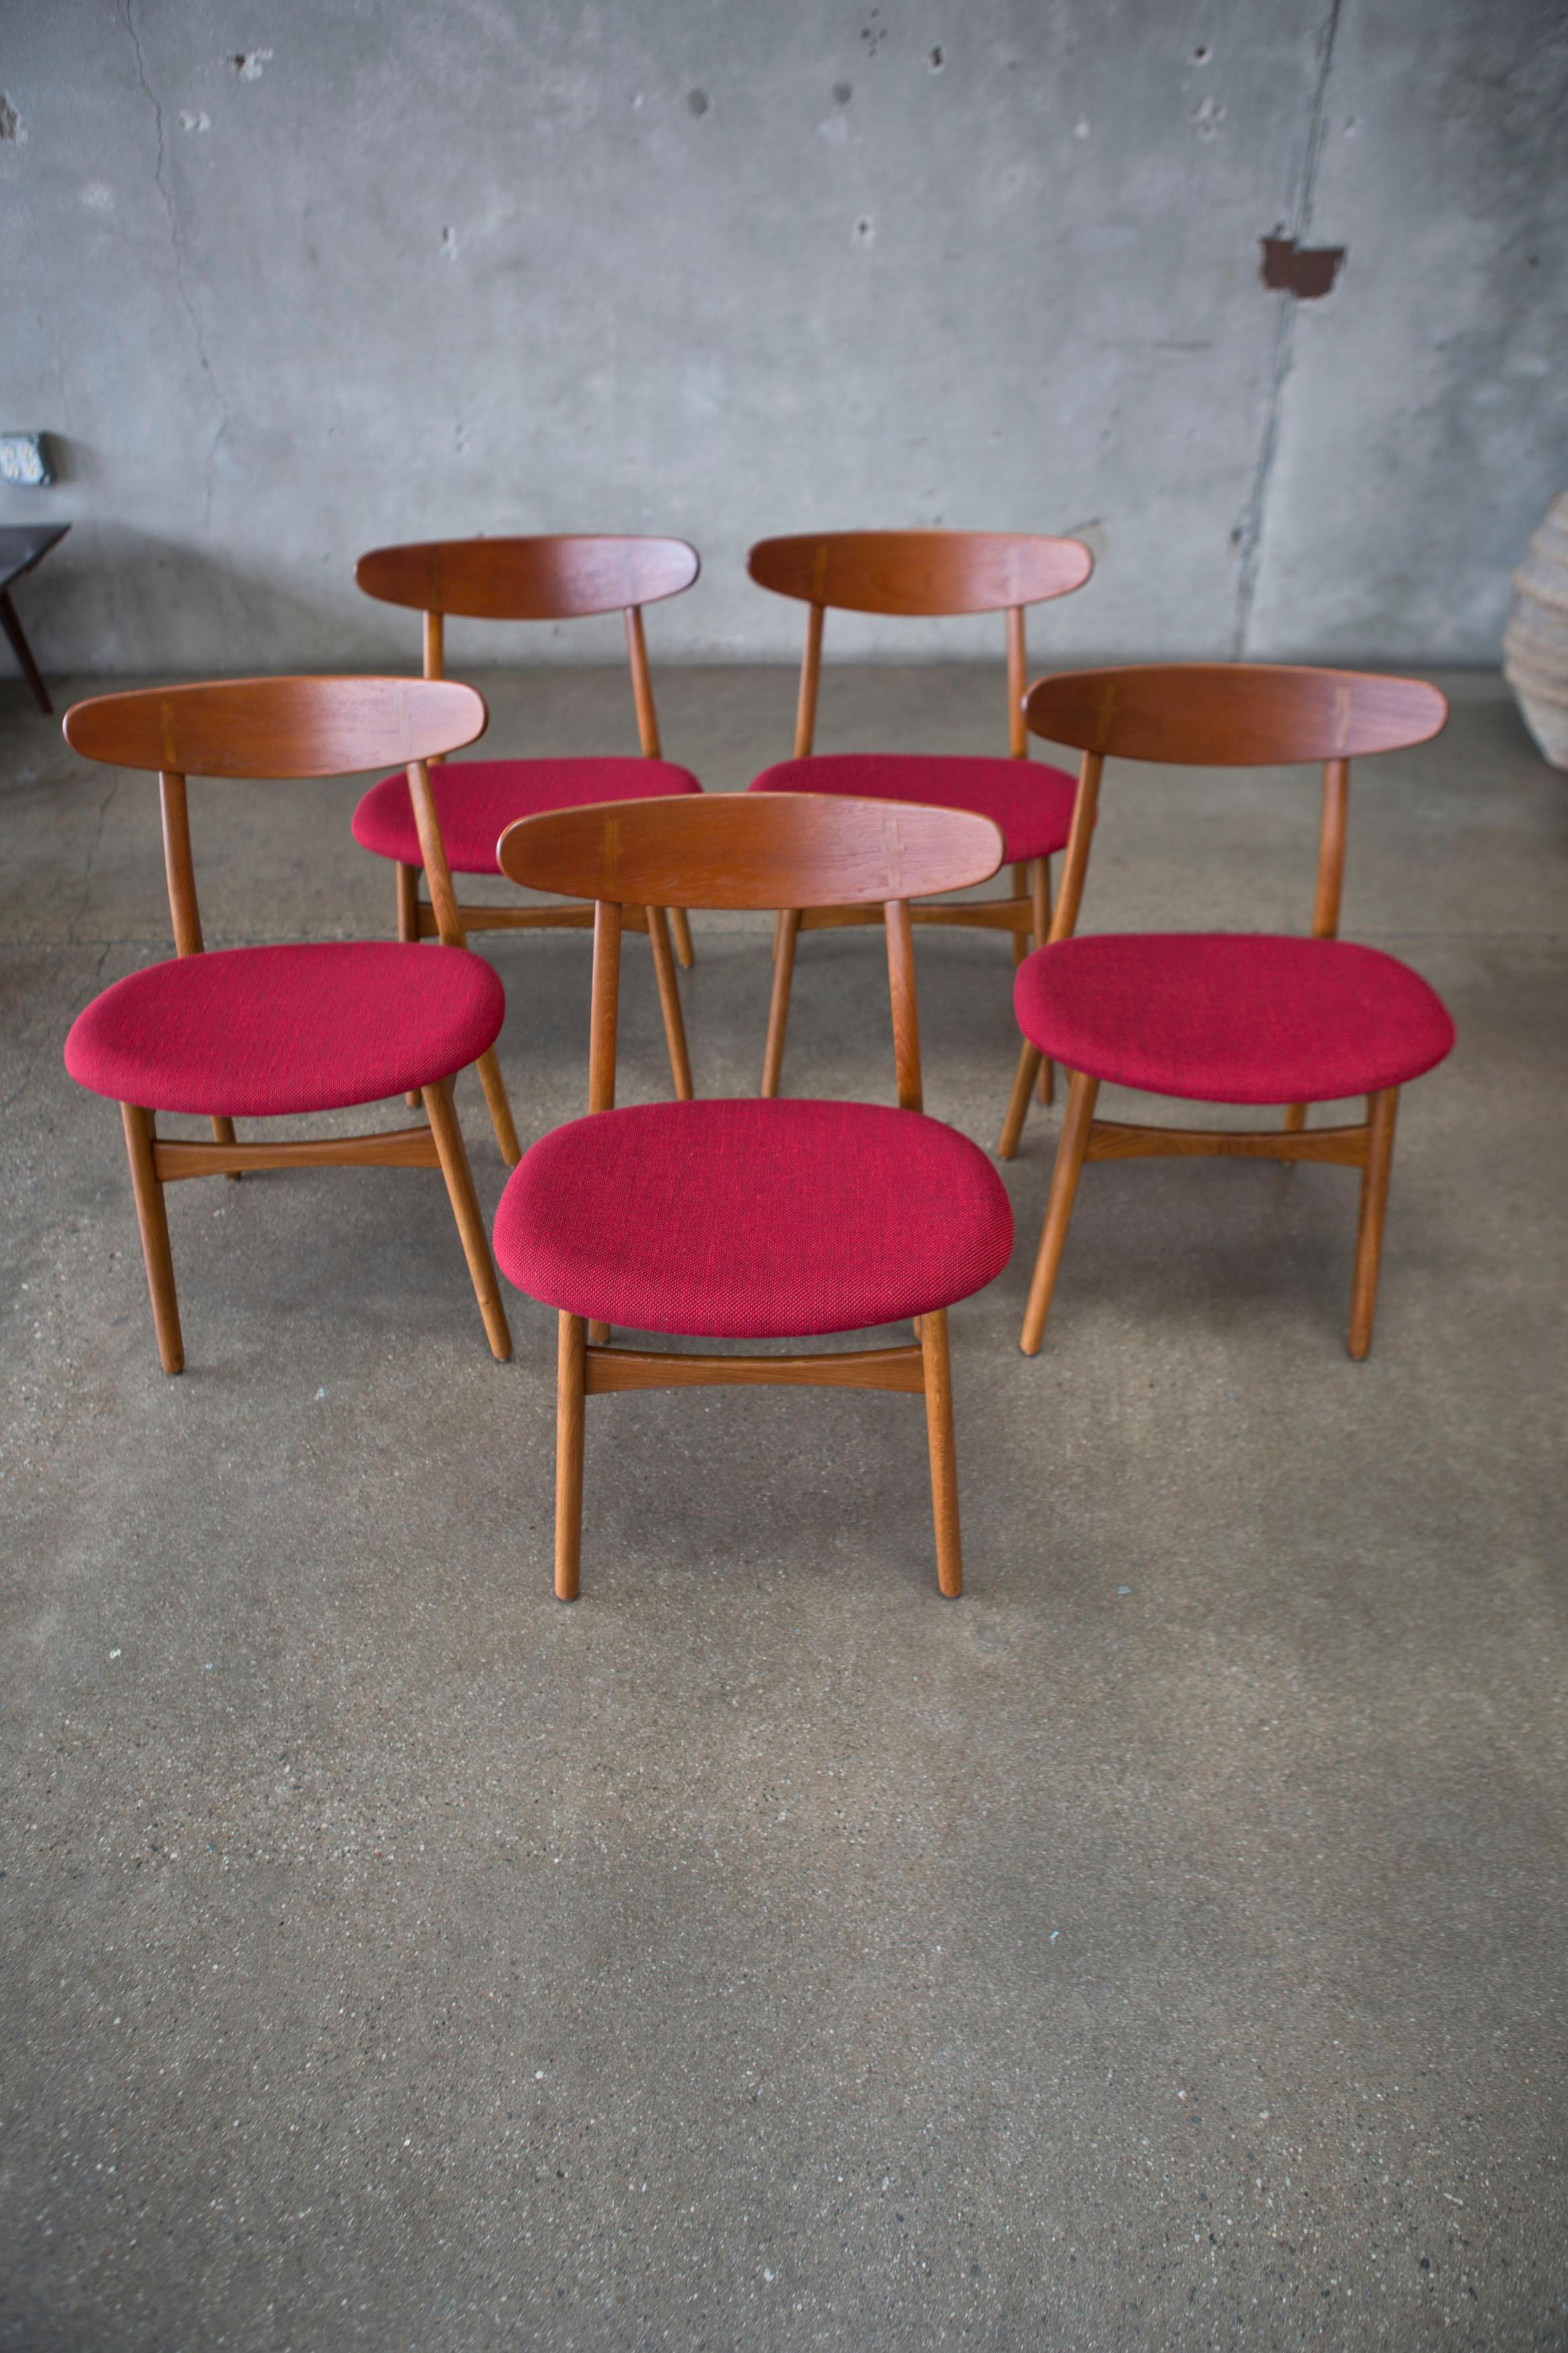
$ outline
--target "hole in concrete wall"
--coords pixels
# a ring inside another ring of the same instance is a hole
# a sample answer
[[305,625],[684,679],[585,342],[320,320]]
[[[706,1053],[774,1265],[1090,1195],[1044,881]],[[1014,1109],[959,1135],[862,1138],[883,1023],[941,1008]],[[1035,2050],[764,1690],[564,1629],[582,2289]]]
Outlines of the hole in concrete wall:
[[832,97],[835,104],[842,107],[849,104],[853,96],[853,86],[847,82],[840,82],[833,85]]
[[1200,44],[1193,50],[1193,61],[1200,65],[1206,64],[1211,58],[1212,51],[1208,44]]
[[4,92],[0,92],[0,141],[17,142],[20,126],[20,118],[16,111]]
[[854,227],[854,238],[858,243],[868,244],[874,240],[875,232],[873,220],[868,216],[862,216],[857,219]]
[[1329,293],[1345,259],[1345,248],[1300,248],[1293,238],[1278,230],[1273,236],[1261,238],[1262,261],[1260,273],[1263,284],[1271,290],[1288,290],[1302,300],[1317,300]]
[[929,51],[927,59],[929,69],[934,73],[942,70],[946,61],[944,49],[939,45],[934,47]]
[[709,111],[710,102],[707,92],[700,88],[695,88],[687,94],[686,103],[689,112],[695,118],[700,118]]

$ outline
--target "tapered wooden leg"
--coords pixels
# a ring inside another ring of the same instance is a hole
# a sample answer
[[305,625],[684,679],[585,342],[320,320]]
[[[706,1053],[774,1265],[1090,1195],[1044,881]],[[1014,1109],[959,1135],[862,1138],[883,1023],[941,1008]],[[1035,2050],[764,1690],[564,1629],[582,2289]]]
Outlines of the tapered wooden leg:
[[504,1082],[501,1076],[495,1049],[491,1048],[478,1060],[477,1065],[484,1090],[496,1138],[504,1160],[509,1166],[516,1166],[522,1156]]
[[1287,1106],[1283,1123],[1283,1132],[1289,1134],[1300,1133],[1304,1130],[1306,1124],[1307,1106],[1303,1103],[1295,1103]]
[[[1011,865],[1011,892],[1015,900],[1030,896],[1030,882],[1031,866],[1029,862],[1016,861]],[[1016,929],[1013,934],[1014,961],[1016,966],[1021,964],[1029,950],[1022,931]]]
[[[1048,858],[1042,857],[1033,861],[1031,889],[1033,903],[1033,945],[1037,948],[1045,944],[1048,937],[1051,916],[1050,886],[1050,865]],[[1051,1105],[1055,1099],[1055,1064],[1048,1057],[1043,1057],[1037,1084],[1038,1097],[1043,1105]]]
[[[418,892],[419,869],[399,861],[395,865],[396,928],[398,940],[405,944],[418,944]],[[417,1108],[421,1100],[419,1091],[409,1091],[405,1099],[410,1108]]]
[[762,1088],[763,1097],[774,1097],[778,1093],[788,1018],[795,945],[800,927],[800,912],[780,909],[775,919],[773,981]]
[[500,1296],[489,1241],[474,1187],[462,1133],[452,1103],[450,1081],[425,1087],[422,1097],[435,1138],[447,1187],[492,1354],[498,1361],[508,1361],[512,1352],[511,1336]]
[[963,1592],[963,1571],[950,1359],[946,1310],[935,1310],[919,1319],[917,1328],[922,1352],[933,1516],[940,1589],[943,1596],[954,1599]]
[[141,1107],[121,1103],[122,1119],[161,1366],[167,1374],[178,1375],[184,1370],[184,1349],[163,1187],[156,1176],[153,1156],[153,1115]]
[[1073,1075],[1056,1161],[1045,1222],[1028,1296],[1020,1343],[1024,1353],[1033,1356],[1039,1349],[1089,1140],[1100,1082],[1079,1071]]
[[1359,1362],[1369,1354],[1373,1327],[1399,1092],[1391,1088],[1369,1098],[1370,1146],[1363,1178],[1348,1345],[1350,1356]]
[[670,911],[677,957],[683,969],[690,969],[694,962],[694,953],[687,911],[681,907]]
[[682,1011],[672,954],[666,910],[650,906],[646,910],[673,1081],[678,1100],[691,1100],[693,1089]]
[[1022,1045],[1012,1094],[998,1147],[998,1156],[1005,1160],[1014,1157],[1022,1131],[1037,1074],[1043,1059],[1040,1050],[1026,1038]]
[[556,1599],[568,1603],[579,1597],[584,1426],[584,1326],[583,1319],[563,1313],[559,1315],[554,1578]]

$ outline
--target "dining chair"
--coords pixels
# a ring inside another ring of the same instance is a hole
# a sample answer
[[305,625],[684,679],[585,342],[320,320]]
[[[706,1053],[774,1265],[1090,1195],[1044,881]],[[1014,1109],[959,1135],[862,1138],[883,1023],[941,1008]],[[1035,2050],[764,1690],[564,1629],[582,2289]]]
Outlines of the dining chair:
[[[502,871],[528,887],[591,898],[595,906],[588,1113],[533,1145],[508,1182],[493,1229],[498,1264],[518,1288],[558,1311],[555,1593],[565,1601],[578,1594],[585,1396],[630,1389],[773,1383],[902,1390],[924,1396],[940,1589],[952,1597],[963,1584],[946,1309],[993,1281],[1010,1257],[1013,1222],[1005,1191],[985,1154],[958,1132],[923,1114],[910,900],[918,893],[967,887],[993,876],[1004,855],[1000,828],[978,814],[822,797],[726,795],[564,812],[522,821],[501,838]],[[620,937],[625,906],[648,903],[699,908],[879,906],[886,926],[899,1108],[849,1102],[713,1099],[614,1109]],[[837,1353],[768,1355],[647,1351],[608,1343],[608,1327],[748,1342],[861,1330],[911,1319],[914,1342]]]
[[[1089,549],[1074,538],[935,529],[831,532],[763,540],[750,549],[747,570],[759,586],[809,607],[792,760],[768,768],[752,782],[752,791],[835,794],[967,809],[991,818],[1003,834],[1013,889],[1005,898],[911,906],[912,922],[1011,932],[1016,963],[1047,938],[1051,917],[1050,857],[1068,844],[1074,804],[1075,780],[1063,771],[1030,759],[1022,706],[1026,681],[1025,609],[1082,587],[1094,567]],[[829,608],[885,616],[948,617],[1000,612],[1005,615],[1006,757],[916,754],[817,754],[814,752],[825,613]],[[773,982],[761,1092],[772,1097],[780,1084],[797,938],[801,931],[877,922],[877,909],[849,905],[779,910],[775,923]],[[1040,1072],[1042,1101],[1053,1099],[1049,1067]]]
[[[445,621],[447,615],[497,620],[553,622],[620,611],[624,617],[640,754],[489,759],[435,768],[432,779],[447,868],[461,875],[497,875],[496,840],[507,826],[528,814],[588,803],[699,792],[700,783],[689,770],[663,759],[642,617],[642,607],[688,590],[700,574],[698,553],[684,541],[659,537],[554,534],[412,543],[371,550],[356,564],[356,584],[366,596],[422,612],[424,676],[434,681],[445,676]],[[359,845],[395,864],[397,937],[408,943],[433,935],[461,947],[475,931],[589,927],[591,908],[508,906],[452,902],[444,920],[402,770],[372,786],[356,808],[352,829]],[[689,1059],[665,911],[628,910],[628,928],[648,930],[676,1095],[690,1095]],[[508,1165],[515,1165],[521,1151],[494,1050],[479,1066],[497,1139]],[[675,950],[683,966],[693,961],[686,913],[675,915]],[[422,868],[432,884],[428,902],[419,892]]]
[[[368,677],[297,677],[237,681],[117,693],[75,705],[63,722],[67,741],[88,760],[158,773],[167,881],[176,955],[116,980],[79,1016],[65,1042],[66,1068],[83,1088],[120,1103],[161,1363],[170,1375],[184,1369],[184,1349],[164,1197],[168,1184],[201,1176],[353,1164],[441,1169],[491,1350],[500,1361],[510,1356],[511,1341],[452,1096],[453,1078],[493,1047],[506,1009],[500,980],[485,960],[459,949],[359,941],[205,949],[197,899],[188,811],[188,776],[251,780],[337,776],[404,759],[427,834],[433,833],[427,762],[476,740],[488,721],[482,698],[465,685]],[[395,1130],[267,1143],[238,1138],[235,1120],[298,1116],[377,1102],[415,1089],[426,1119]],[[162,1113],[210,1118],[212,1142],[162,1137],[156,1129]]]
[[[1200,1154],[1358,1167],[1362,1179],[1348,1348],[1361,1361],[1371,1345],[1399,1089],[1446,1058],[1456,1034],[1446,1007],[1424,979],[1392,955],[1339,939],[1352,759],[1411,747],[1436,736],[1447,718],[1445,696],[1425,681],[1330,670],[1267,665],[1184,663],[1097,670],[1041,680],[1031,689],[1026,708],[1032,731],[1084,753],[1077,824],[1092,828],[1105,759],[1251,768],[1321,762],[1322,793],[1316,895],[1310,937],[1261,934],[1112,934],[1053,939],[1027,957],[1016,976],[1016,1008],[1025,1039],[999,1153],[1014,1155],[1040,1057],[1050,1054],[1073,1074],[1020,1343],[1027,1355],[1039,1348],[1083,1162]],[[1103,1121],[1094,1115],[1102,1083],[1196,1103],[1286,1106],[1281,1128],[1239,1132]],[[1363,1121],[1308,1129],[1308,1104],[1365,1096]]]

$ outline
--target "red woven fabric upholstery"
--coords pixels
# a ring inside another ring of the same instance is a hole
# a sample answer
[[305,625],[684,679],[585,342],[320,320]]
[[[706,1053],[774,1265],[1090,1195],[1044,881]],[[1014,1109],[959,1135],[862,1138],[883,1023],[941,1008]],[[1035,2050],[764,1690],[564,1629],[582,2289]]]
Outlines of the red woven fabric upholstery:
[[115,982],[77,1018],[65,1043],[65,1064],[74,1080],[101,1095],[156,1111],[248,1117],[310,1113],[379,1100],[453,1075],[494,1044],[505,1014],[504,990],[491,965],[464,950],[390,943],[347,943],[236,948],[163,962]]
[[[701,786],[690,772],[670,762],[627,756],[444,763],[429,770],[449,867],[455,873],[499,874],[496,845],[505,828],[522,818],[570,807],[700,791]],[[372,786],[358,804],[351,827],[356,842],[374,854],[418,867],[423,863],[405,773],[398,772]]]
[[942,807],[962,808],[989,817],[1002,830],[1008,861],[1025,861],[1062,849],[1068,839],[1077,790],[1076,778],[1045,763],[1016,759],[893,754],[814,755],[773,765],[753,780],[751,790],[828,794],[871,799],[886,798]]
[[794,1100],[713,1099],[603,1112],[559,1127],[532,1146],[507,1183],[493,1238],[498,1264],[518,1288],[558,1309],[641,1331],[733,1338],[799,1336],[862,1328],[945,1307],[990,1283],[1008,1261],[1014,1235],[1008,1197],[986,1156],[964,1136],[921,1113],[854,1103]]
[[1346,1098],[1404,1084],[1444,1060],[1455,1041],[1453,1022],[1438,997],[1416,973],[1382,952],[1351,943],[1264,934],[1110,934],[1079,937],[1035,950],[1017,969],[1014,999],[1020,1027],[1034,1043],[1069,1070],[1142,1091],[1196,1101],[1273,1104]]

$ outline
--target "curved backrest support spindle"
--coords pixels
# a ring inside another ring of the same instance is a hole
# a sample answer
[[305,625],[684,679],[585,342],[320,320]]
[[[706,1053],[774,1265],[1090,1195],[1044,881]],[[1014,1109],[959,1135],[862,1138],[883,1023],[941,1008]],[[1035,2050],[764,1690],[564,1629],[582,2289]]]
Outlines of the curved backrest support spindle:
[[360,556],[354,571],[360,590],[377,599],[432,613],[504,620],[549,620],[580,617],[634,608],[677,595],[693,585],[700,567],[697,551],[682,540],[647,536],[557,534],[422,543],[377,549]]
[[1335,670],[1263,664],[1176,663],[1106,668],[1042,678],[1030,688],[1025,709],[1031,732],[1049,741],[1098,754],[1173,765],[1269,765],[1342,760],[1413,746],[1436,735],[1447,722],[1446,697],[1426,681]]
[[62,723],[67,740],[82,756],[109,764],[186,776],[278,779],[344,775],[434,758],[474,742],[489,723],[485,703],[478,692],[462,683],[375,677],[295,677],[230,681],[117,693],[77,704]]

